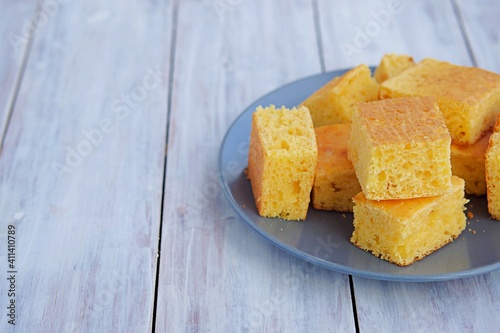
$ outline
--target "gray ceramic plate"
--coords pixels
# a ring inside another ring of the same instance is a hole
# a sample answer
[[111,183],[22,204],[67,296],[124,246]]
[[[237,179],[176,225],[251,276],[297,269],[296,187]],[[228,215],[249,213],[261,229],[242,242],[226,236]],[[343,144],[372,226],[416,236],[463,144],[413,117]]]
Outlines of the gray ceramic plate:
[[500,268],[500,221],[491,220],[487,211],[486,197],[469,198],[468,210],[474,213],[474,217],[469,220],[465,231],[453,242],[421,260],[407,267],[399,267],[378,258],[352,245],[349,240],[353,230],[352,221],[352,214],[320,211],[310,208],[306,220],[301,222],[291,222],[278,219],[263,218],[258,215],[254,202],[250,184],[244,173],[247,163],[248,144],[251,127],[251,115],[258,105],[271,105],[293,107],[301,102],[313,92],[334,77],[343,74],[345,69],[309,77],[284,86],[264,96],[248,107],[234,122],[229,129],[222,143],[220,154],[220,171],[224,190],[232,206],[245,222],[277,247],[308,262],[333,270],[362,277],[385,280],[418,282],[447,280],[468,277]]

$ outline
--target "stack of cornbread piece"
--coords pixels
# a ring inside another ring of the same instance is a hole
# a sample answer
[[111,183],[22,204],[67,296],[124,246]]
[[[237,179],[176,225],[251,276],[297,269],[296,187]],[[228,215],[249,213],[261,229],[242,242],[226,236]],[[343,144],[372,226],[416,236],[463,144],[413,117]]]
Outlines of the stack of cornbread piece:
[[355,245],[400,266],[407,266],[449,243],[463,231],[466,225],[464,192],[471,195],[487,195],[490,214],[496,219],[500,219],[500,120],[493,126],[500,112],[500,75],[476,68],[458,66],[432,59],[425,59],[416,64],[408,55],[384,55],[372,78],[369,66],[360,65],[327,83],[295,108],[259,107],[253,115],[250,143],[248,173],[259,215],[294,220],[305,220],[310,200],[316,209],[354,213],[354,231],[350,241]]

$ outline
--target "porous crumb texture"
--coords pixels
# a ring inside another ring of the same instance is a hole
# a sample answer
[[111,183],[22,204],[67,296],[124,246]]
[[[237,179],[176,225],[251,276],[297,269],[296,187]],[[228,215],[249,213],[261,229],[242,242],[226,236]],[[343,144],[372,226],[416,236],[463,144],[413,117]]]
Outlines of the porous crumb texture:
[[465,204],[469,201],[464,198],[464,181],[458,177],[452,176],[452,191],[441,196],[403,200],[375,201],[368,200],[361,191],[354,199],[354,231],[351,238],[352,243],[363,250],[370,251],[376,256],[401,266],[407,266],[435,251],[457,238],[466,227]]
[[379,98],[393,98],[405,96],[435,96],[454,141],[461,144],[473,144],[494,124],[496,117],[500,112],[500,75],[479,68],[459,66],[433,59],[427,58],[396,76],[383,82],[380,86]]
[[380,64],[376,69],[373,76],[375,80],[379,83],[381,83],[386,80],[400,74],[407,69],[411,67],[415,64],[413,58],[407,55],[389,54],[385,54],[382,58]]
[[485,159],[487,193],[488,211],[493,219],[500,220],[500,117],[495,126],[494,131],[489,140],[489,146],[488,146]]
[[250,140],[248,174],[257,208],[261,216],[272,217],[278,217],[289,220],[302,220],[306,218],[318,155],[315,134],[310,114],[306,107],[294,108],[290,110],[284,107],[279,109],[272,105],[265,108],[259,106],[253,114]]
[[353,115],[352,128],[349,147],[349,156],[354,166],[358,180],[367,198],[371,200],[404,199],[433,196],[443,194],[451,190],[450,136],[434,97],[406,97],[358,104]]
[[469,195],[481,196],[486,194],[485,160],[485,155],[491,133],[489,130],[483,137],[474,144],[462,145],[452,142],[451,147],[451,156],[452,174],[465,180],[465,193]]
[[348,143],[351,126],[349,122],[345,124],[335,124],[319,127],[315,129],[318,148],[318,161],[312,193],[312,204],[315,209],[345,212],[352,212],[353,204],[352,198],[361,191],[361,188],[355,174],[352,164],[347,157]]
[[313,121],[315,127],[338,123],[351,122],[352,110],[355,103],[371,101],[378,99],[378,93],[379,85],[371,76],[371,72],[369,68],[365,63],[352,69],[341,76],[333,79],[318,90],[300,104],[309,108]]

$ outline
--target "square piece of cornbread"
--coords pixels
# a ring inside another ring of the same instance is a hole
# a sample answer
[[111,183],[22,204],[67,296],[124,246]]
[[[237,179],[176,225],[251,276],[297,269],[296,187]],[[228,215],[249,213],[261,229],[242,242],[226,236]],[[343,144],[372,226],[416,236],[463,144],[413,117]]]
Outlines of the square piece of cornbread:
[[249,149],[248,176],[251,182],[252,190],[259,214],[266,217],[280,217],[287,220],[304,220],[306,216],[310,200],[310,194],[313,184],[318,155],[315,133],[310,114],[306,107],[288,109],[284,107],[278,109],[272,105],[265,108],[259,106],[253,114]]
[[407,55],[391,54],[385,54],[382,58],[379,65],[376,69],[373,76],[375,80],[379,83],[381,83],[386,80],[400,74],[405,70],[413,66],[415,63],[412,57]]
[[312,191],[312,204],[315,209],[324,210],[330,210],[342,212],[352,212],[353,204],[352,198],[361,191],[361,188],[355,174],[352,164],[347,157],[348,144],[351,128],[351,123],[327,125],[315,128],[317,145],[318,145],[318,161],[314,183]]
[[494,124],[496,117],[500,112],[500,75],[479,68],[459,66],[433,59],[427,58],[397,76],[383,82],[380,86],[380,98],[393,98],[405,96],[435,96],[450,132],[452,139],[461,144],[473,144]]
[[352,243],[363,250],[370,251],[376,256],[401,266],[407,266],[444,246],[459,236],[466,226],[465,205],[468,201],[464,197],[464,181],[458,177],[452,176],[452,191],[440,196],[402,200],[374,201],[368,200],[362,192],[354,197],[354,231],[351,238]]
[[487,131],[476,143],[468,145],[461,145],[452,141],[451,148],[451,156],[452,174],[465,180],[465,193],[469,195],[481,196],[486,194],[485,163],[485,155],[491,133],[491,131]]
[[489,139],[489,144],[486,151],[485,160],[486,185],[487,189],[487,193],[488,211],[493,219],[500,220],[500,116],[496,123],[492,134]]
[[366,65],[362,64],[350,70],[341,76],[333,79],[318,90],[301,103],[301,105],[308,107],[311,113],[314,125],[316,127],[337,123],[343,123],[351,121],[353,103],[371,101],[378,99],[378,93],[379,85],[371,76],[370,68]]
[[450,136],[438,107],[435,97],[408,97],[403,98],[390,99],[358,104],[353,113],[349,150],[349,157],[353,164],[356,174],[364,193],[368,199],[373,200],[403,199],[441,195],[451,190]]

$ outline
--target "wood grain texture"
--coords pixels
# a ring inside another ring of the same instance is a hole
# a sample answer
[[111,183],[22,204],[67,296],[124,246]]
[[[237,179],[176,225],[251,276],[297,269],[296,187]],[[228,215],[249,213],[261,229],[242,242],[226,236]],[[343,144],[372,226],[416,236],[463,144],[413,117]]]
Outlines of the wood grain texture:
[[497,1],[491,0],[474,2],[470,1],[456,0],[459,10],[460,15],[463,20],[465,32],[478,66],[494,72],[500,73],[500,32],[498,28],[498,19],[500,16],[500,7]]
[[[151,332],[162,194],[167,114],[167,80],[170,46],[171,2],[97,1],[61,1],[49,9],[46,23],[37,31],[0,161],[0,244],[5,244],[7,224],[15,225],[17,232],[17,321],[15,327],[8,325],[4,313],[0,322],[0,332]],[[1,283],[0,290],[2,308],[6,310],[6,283]],[[0,261],[6,263],[5,250],[2,245]],[[6,271],[2,265],[1,278],[4,282]]]
[[433,283],[401,283],[378,281],[356,278],[354,284],[360,331],[367,332],[497,332],[500,324],[500,319],[498,315],[500,311],[500,269],[487,274],[467,279]]
[[416,1],[366,1],[358,0],[346,2],[338,1],[318,0],[319,16],[326,69],[329,70],[350,67],[363,63],[376,66],[385,53],[401,53],[411,55],[418,61],[426,57],[431,57],[464,65],[472,65],[467,52],[451,2],[445,1],[420,0]]
[[262,95],[285,83],[320,71],[311,1],[298,1],[293,7],[284,1],[262,1],[181,1],[179,11],[167,166],[156,328],[158,332],[329,332],[333,330],[344,332],[355,332],[348,280],[347,276],[312,266],[287,254],[271,245],[244,224],[231,208],[225,198],[219,180],[218,153],[223,136],[231,123],[246,106]]
[[33,31],[31,23],[35,12],[36,0],[15,1],[1,0],[0,5],[2,9],[2,16],[0,22],[0,60],[0,139],[6,127],[8,116],[13,102],[18,81],[23,73],[21,71],[23,62],[23,58],[28,50],[27,46]]

